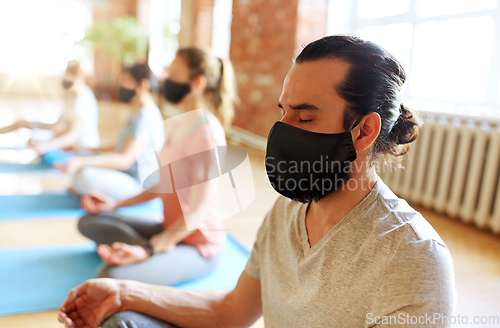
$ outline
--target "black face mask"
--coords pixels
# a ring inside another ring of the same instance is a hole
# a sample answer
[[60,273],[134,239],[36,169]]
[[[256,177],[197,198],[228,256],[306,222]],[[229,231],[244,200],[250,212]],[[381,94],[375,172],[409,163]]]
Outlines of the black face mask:
[[62,87],[66,90],[67,90],[73,86],[74,82],[72,81],[67,80],[63,80],[62,83]]
[[[266,170],[272,187],[283,196],[301,201],[308,200],[313,200],[324,197],[326,193],[336,190],[340,181],[351,175],[341,171],[346,168],[351,169],[351,164],[356,158],[356,151],[353,144],[350,131],[360,123],[362,117],[358,117],[350,130],[342,133],[329,134],[325,133],[317,133],[301,129],[282,122],[276,122],[269,133],[266,154]],[[330,179],[336,175],[339,179]],[[313,193],[315,197],[306,197]]]
[[185,96],[191,92],[191,88],[189,83],[178,83],[173,81],[167,78],[164,82],[163,90],[163,95],[165,99],[171,103],[176,104],[180,103]]
[[120,86],[118,92],[118,99],[123,102],[125,103],[129,103],[133,97],[137,94],[135,89],[130,89]]

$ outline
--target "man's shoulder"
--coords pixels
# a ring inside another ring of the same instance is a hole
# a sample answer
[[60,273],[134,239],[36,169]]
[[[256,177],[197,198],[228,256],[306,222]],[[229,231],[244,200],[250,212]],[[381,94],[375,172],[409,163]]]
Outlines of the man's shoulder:
[[279,231],[284,231],[284,227],[292,224],[300,213],[302,207],[306,205],[297,201],[292,200],[283,196],[279,196],[273,205],[267,213],[263,222],[262,227],[265,229],[271,228],[272,229],[279,229]]
[[[375,230],[376,236],[386,241],[389,239],[394,246],[413,249],[416,245],[437,243],[447,250],[444,242],[436,231],[420,212],[409,205],[405,200],[394,195],[388,188],[383,193],[382,191],[376,201],[376,207]],[[420,247],[416,247],[416,251]]]
[[294,215],[298,215],[302,207],[307,205],[298,201],[294,201],[288,198],[283,196],[279,196],[270,211],[271,216],[279,216],[279,217],[283,216],[287,218]]

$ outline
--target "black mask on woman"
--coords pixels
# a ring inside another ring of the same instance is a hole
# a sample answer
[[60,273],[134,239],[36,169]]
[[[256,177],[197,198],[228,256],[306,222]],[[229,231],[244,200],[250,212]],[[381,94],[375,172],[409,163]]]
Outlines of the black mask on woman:
[[74,82],[72,81],[67,80],[63,80],[62,83],[62,87],[66,90],[67,90],[73,86]]
[[348,132],[330,134],[307,131],[279,121],[275,123],[270,132],[268,138],[266,154],[266,171],[272,186],[277,192],[286,197],[300,201],[308,199],[307,195],[317,192],[320,197],[331,191],[336,190],[337,186],[332,184],[337,184],[339,179],[331,179],[332,176],[345,177],[342,171],[346,167],[350,169],[350,163],[356,159],[356,151],[354,147],[350,131],[358,125],[363,117],[359,117]]
[[123,102],[125,103],[129,103],[133,97],[137,94],[135,89],[130,89],[120,86],[118,90],[118,99]]
[[180,103],[185,96],[191,92],[191,88],[189,83],[181,83],[175,82],[169,79],[164,80],[163,93],[163,97],[171,103],[176,104]]

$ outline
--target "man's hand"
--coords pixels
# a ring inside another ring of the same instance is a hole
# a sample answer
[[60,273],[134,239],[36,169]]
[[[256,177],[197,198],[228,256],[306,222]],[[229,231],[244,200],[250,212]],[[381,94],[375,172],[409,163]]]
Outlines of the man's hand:
[[112,279],[103,278],[99,279],[92,279],[73,289],[71,291],[68,297],[61,307],[58,318],[66,327],[77,328],[97,328],[101,323],[105,319],[114,313],[120,311],[122,304],[120,297],[123,282]]
[[81,198],[81,205],[83,209],[90,213],[96,213],[106,211],[111,211],[116,209],[117,203],[111,198],[98,191],[94,191],[82,197]]
[[150,256],[144,247],[136,245],[129,245],[125,243],[119,242],[114,242],[111,246],[103,244],[97,246],[97,253],[105,263],[112,265],[116,265],[120,266],[127,265],[143,261],[150,257]]

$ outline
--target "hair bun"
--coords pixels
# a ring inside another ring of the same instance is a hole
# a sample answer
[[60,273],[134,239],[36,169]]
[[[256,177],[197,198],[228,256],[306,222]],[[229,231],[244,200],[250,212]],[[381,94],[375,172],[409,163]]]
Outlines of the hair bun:
[[[406,145],[414,141],[418,136],[420,129],[420,121],[415,112],[405,106],[402,102],[399,109],[400,114],[389,134],[388,137],[391,141],[398,145]],[[393,151],[392,154],[398,156],[403,155],[407,152],[406,148],[404,151]]]

